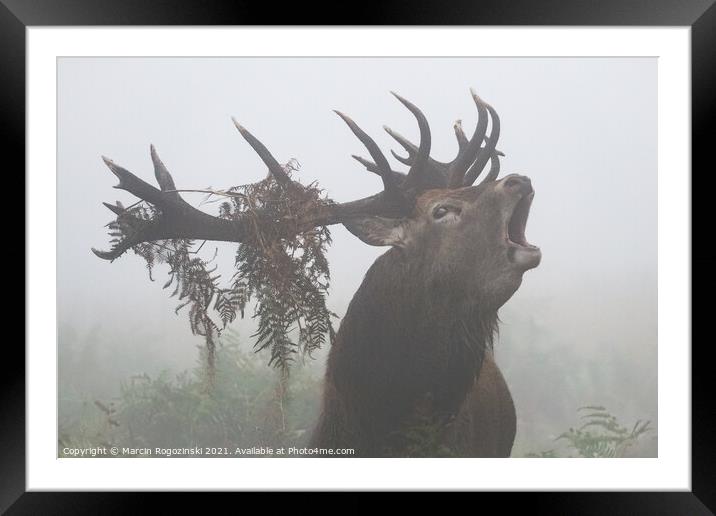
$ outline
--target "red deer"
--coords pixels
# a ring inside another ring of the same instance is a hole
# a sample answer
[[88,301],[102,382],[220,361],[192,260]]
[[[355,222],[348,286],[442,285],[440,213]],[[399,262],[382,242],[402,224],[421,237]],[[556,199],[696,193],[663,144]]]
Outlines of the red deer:
[[[353,156],[382,179],[383,191],[364,199],[326,205],[301,214],[293,231],[306,231],[321,225],[341,224],[368,245],[391,247],[370,268],[349,305],[329,353],[324,386],[322,412],[312,437],[312,445],[324,448],[353,448],[358,456],[395,456],[431,453],[414,449],[411,435],[427,429],[430,442],[457,456],[509,457],[516,429],[515,410],[509,390],[492,356],[493,338],[497,329],[498,310],[521,285],[523,273],[540,264],[541,250],[526,241],[525,227],[534,193],[529,177],[513,174],[498,180],[501,153],[496,148],[501,125],[496,111],[472,92],[479,117],[473,135],[468,139],[458,120],[454,127],[459,149],[456,158],[446,164],[431,158],[431,132],[424,114],[410,102],[394,94],[417,119],[420,135],[418,146],[386,127],[386,131],[408,152],[407,158],[392,152],[396,159],[410,167],[406,174],[393,170],[377,145],[351,118],[337,112],[367,149],[373,161]],[[247,242],[252,227],[247,221],[219,219],[196,209],[181,198],[168,171],[151,148],[159,190],[106,158],[105,163],[120,180],[119,187],[158,207],[161,215],[150,226],[110,251],[94,251],[100,258],[113,259],[137,243],[174,238]],[[288,188],[300,188],[259,140],[236,122],[239,132],[258,154],[276,180]],[[479,185],[472,185],[489,162],[490,169]]]

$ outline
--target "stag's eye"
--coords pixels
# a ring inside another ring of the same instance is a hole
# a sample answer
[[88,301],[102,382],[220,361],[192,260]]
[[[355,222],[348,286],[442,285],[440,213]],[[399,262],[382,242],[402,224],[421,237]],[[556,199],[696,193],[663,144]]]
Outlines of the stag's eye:
[[448,209],[443,206],[441,206],[436,208],[433,212],[433,216],[435,219],[439,219],[443,217],[448,213]]
[[446,219],[446,215],[452,215],[452,217],[447,217],[454,220],[461,212],[460,208],[452,206],[444,205],[439,206],[435,207],[432,213],[433,218],[436,220]]

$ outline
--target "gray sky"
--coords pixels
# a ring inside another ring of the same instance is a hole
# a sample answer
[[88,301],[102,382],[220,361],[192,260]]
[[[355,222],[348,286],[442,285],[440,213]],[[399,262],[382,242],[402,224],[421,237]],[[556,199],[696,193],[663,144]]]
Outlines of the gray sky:
[[[517,172],[531,176],[536,192],[526,236],[543,250],[542,265],[526,273],[522,287],[502,311],[503,338],[529,314],[546,328],[545,347],[586,357],[600,356],[636,364],[639,383],[654,391],[649,409],[655,411],[657,218],[656,133],[656,60],[651,58],[351,58],[216,58],[62,58],[58,67],[58,287],[61,320],[83,330],[101,320],[106,331],[143,327],[158,335],[155,345],[193,360],[195,349],[165,337],[189,334],[186,314],[174,315],[175,300],[161,289],[165,274],[158,270],[155,284],[148,281],[142,260],[129,253],[112,264],[94,257],[89,247],[108,248],[105,225],[112,217],[100,202],[120,199],[127,205],[135,200],[128,193],[110,188],[117,182],[99,158],[104,154],[146,180],[154,182],[148,144],[153,143],[180,188],[224,187],[258,180],[265,175],[265,167],[231,124],[232,115],[265,143],[281,163],[296,157],[302,166],[298,177],[306,183],[317,179],[334,201],[345,201],[376,193],[381,181],[350,158],[350,153],[368,154],[332,109],[347,112],[387,151],[396,146],[382,128],[383,123],[417,141],[416,120],[388,92],[394,90],[421,107],[431,123],[434,157],[449,161],[457,151],[451,124],[459,117],[469,135],[475,125],[476,112],[468,91],[471,86],[498,111],[502,124],[499,147],[506,155],[502,162],[503,174]],[[329,257],[332,270],[331,308],[341,315],[371,262],[385,249],[368,247],[336,225]],[[228,277],[233,261],[233,246],[221,245],[221,264]],[[508,349],[498,349],[507,363],[517,363]],[[238,326],[246,336],[252,323],[245,321]],[[201,195],[185,194],[188,201],[200,202]]]

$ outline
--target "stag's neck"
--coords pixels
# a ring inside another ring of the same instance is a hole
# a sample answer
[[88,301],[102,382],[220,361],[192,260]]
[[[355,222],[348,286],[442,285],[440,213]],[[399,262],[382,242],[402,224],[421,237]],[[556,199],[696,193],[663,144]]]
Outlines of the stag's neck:
[[400,249],[392,249],[376,260],[367,273],[348,309],[346,320],[354,312],[359,316],[356,325],[370,319],[376,324],[377,328],[391,336],[397,330],[415,343],[421,342],[432,343],[436,341],[447,343],[464,341],[479,348],[490,348],[492,344],[498,321],[497,310],[488,299],[479,298],[479,289],[460,279],[450,282],[428,280],[436,274],[430,270],[431,264],[414,263],[406,259]]
[[[365,425],[377,420],[388,427],[396,427],[417,405],[429,399],[431,410],[436,417],[450,417],[458,411],[479,371],[487,348],[491,347],[497,321],[497,311],[480,307],[479,300],[461,290],[464,286],[430,285],[423,282],[429,271],[420,270],[404,261],[398,250],[390,250],[373,264],[351,302],[344,318],[329,360],[329,380],[366,415]],[[377,428],[377,432],[388,431],[392,428]]]

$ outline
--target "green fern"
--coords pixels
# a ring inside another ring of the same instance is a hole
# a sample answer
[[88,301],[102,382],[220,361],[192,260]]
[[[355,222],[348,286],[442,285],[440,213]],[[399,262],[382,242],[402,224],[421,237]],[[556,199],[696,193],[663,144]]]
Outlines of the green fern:
[[[639,440],[652,430],[649,421],[638,420],[630,429],[624,426],[603,406],[583,406],[578,409],[578,414],[584,422],[578,427],[569,429],[558,436],[555,441],[565,441],[569,449],[575,451],[578,457],[589,458],[606,458],[623,457],[627,449],[636,444]],[[557,453],[554,449],[541,452],[527,454],[526,457],[558,457]]]

